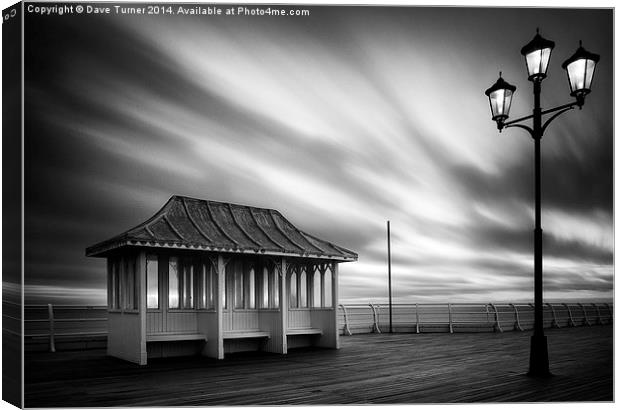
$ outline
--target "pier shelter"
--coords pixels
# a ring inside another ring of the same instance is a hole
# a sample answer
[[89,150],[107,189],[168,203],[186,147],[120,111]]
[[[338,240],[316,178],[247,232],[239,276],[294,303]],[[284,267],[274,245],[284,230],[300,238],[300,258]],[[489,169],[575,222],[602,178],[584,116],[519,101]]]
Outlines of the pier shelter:
[[150,358],[199,354],[220,359],[228,352],[256,350],[285,354],[289,348],[313,345],[330,348],[339,348],[337,325],[338,287],[338,263],[358,260],[356,253],[301,231],[275,210],[177,196],[173,196],[155,215],[143,223],[121,234],[86,249],[86,256],[106,258],[108,294],[108,355],[145,365]]

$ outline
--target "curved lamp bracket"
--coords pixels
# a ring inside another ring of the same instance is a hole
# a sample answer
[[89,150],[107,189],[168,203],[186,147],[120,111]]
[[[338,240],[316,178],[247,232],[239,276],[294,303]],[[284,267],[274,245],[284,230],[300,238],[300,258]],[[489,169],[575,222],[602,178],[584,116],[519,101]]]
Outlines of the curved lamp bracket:
[[[541,112],[541,116],[548,114],[555,113],[550,118],[545,121],[544,125],[541,126],[540,133],[541,138],[546,129],[551,122],[556,118],[562,114],[570,110],[574,109],[575,106],[581,107],[583,105],[583,101],[578,101],[570,103],[546,110]],[[529,132],[532,138],[536,138],[535,134],[534,129],[528,126],[520,124],[519,123],[526,120],[532,119],[535,115],[529,115],[508,122],[504,124],[497,124],[500,131],[504,128],[515,127],[522,128]]]
[[545,122],[541,129],[541,136],[545,131],[549,124],[556,118],[562,114],[574,108],[574,104],[569,106],[557,112],[552,116],[548,119]]
[[525,130],[534,138],[534,133],[533,129],[525,125],[520,124],[516,124],[512,123],[513,124],[508,124],[504,126],[504,128],[515,127],[521,128]]

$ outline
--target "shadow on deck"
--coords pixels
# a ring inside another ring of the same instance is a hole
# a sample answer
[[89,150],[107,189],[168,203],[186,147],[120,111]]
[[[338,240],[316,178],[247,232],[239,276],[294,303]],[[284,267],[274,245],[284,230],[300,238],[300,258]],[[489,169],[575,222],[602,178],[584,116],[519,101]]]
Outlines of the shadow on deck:
[[310,349],[294,350],[285,356],[263,353],[235,354],[222,361],[198,357],[151,360],[148,366],[142,367],[105,356],[105,350],[76,351],[53,353],[27,353],[25,360],[25,406],[30,407],[59,407],[251,405],[399,403],[498,402],[613,401],[613,326],[605,326],[547,330],[551,370],[555,376],[549,379],[532,379],[525,376],[528,367],[530,331],[486,334],[401,334],[359,335],[341,338],[341,350]]

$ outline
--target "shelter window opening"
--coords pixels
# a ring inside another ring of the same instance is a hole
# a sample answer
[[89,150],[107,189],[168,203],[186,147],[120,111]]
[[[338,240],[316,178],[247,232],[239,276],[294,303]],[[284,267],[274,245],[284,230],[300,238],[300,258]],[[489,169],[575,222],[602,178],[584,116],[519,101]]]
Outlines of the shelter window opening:
[[231,277],[232,275],[228,268],[228,264],[224,274],[224,290],[222,293],[223,305],[222,305],[224,310],[228,309],[228,294],[230,287],[229,282],[230,284]]
[[321,307],[322,290],[321,281],[321,274],[316,265],[313,269],[312,280],[312,307]]
[[147,275],[146,279],[147,295],[147,309],[159,309],[159,266],[158,259],[157,255],[147,255],[146,260],[146,270]]
[[177,257],[170,257],[168,265],[169,270],[168,274],[169,294],[169,309],[194,309],[194,294],[195,272],[194,265],[191,259],[181,260]]
[[178,309],[180,305],[179,300],[179,283],[180,281],[178,269],[178,257],[170,257],[168,264],[168,286],[169,292],[168,307],[171,309]]
[[243,270],[243,265],[240,260],[235,261],[234,278],[234,307],[237,309],[243,309],[245,300],[244,283],[245,276]]
[[202,263],[200,267],[200,274],[197,283],[199,290],[197,291],[198,303],[198,309],[214,309],[215,305],[215,271],[213,265],[207,261]]
[[308,285],[307,281],[308,277],[306,273],[306,269],[303,265],[300,270],[298,281],[299,281],[298,287],[299,303],[299,308],[308,308]]
[[111,258],[109,268],[109,310],[116,310],[120,309],[120,271],[119,260],[116,258]]
[[260,308],[270,308],[270,295],[271,291],[270,286],[269,270],[265,265],[262,269],[260,281]]
[[272,297],[270,301],[271,305],[269,306],[272,308],[279,308],[280,304],[280,293],[279,274],[274,266],[269,272],[270,278],[270,284],[272,291],[271,295]]
[[[226,279],[228,287],[225,293],[230,298],[232,298],[234,309],[256,309],[257,303],[257,283],[256,272],[253,262],[240,259],[232,260],[227,266]],[[228,289],[232,290],[232,294],[229,293]]]
[[183,274],[181,278],[182,288],[182,305],[184,309],[194,309],[194,267],[192,263],[186,261],[183,265]]
[[332,274],[331,269],[328,267],[325,271],[322,278],[324,295],[323,300],[323,307],[332,307]]
[[332,292],[331,273],[326,265],[314,265],[299,265],[291,269],[288,285],[289,303],[289,308],[311,308],[332,307]]
[[331,267],[326,264],[319,264],[308,267],[308,272],[312,272],[308,278],[308,289],[312,289],[308,298],[310,302],[310,306],[316,308],[329,308],[333,307],[333,301],[332,276]]
[[279,308],[279,279],[276,266],[272,263],[263,266],[261,271],[261,278],[259,279],[260,285],[260,289],[257,289],[260,301],[260,307],[266,309],[275,309]]
[[246,294],[246,308],[251,309],[256,309],[256,285],[255,270],[252,265],[247,265],[244,273],[247,278],[247,285],[245,290]]
[[136,270],[136,261],[135,257],[116,257],[110,259],[109,272],[109,287],[110,291],[108,297],[108,308],[111,310],[123,310],[133,311],[138,309],[138,303],[139,297]]
[[124,257],[122,261],[124,274],[123,275],[123,286],[122,292],[124,295],[124,304],[123,308],[126,310],[138,310],[138,301],[139,297],[136,270],[136,258],[132,256],[133,257]]
[[298,306],[298,296],[297,289],[298,285],[297,280],[297,274],[296,270],[293,270],[290,275],[289,280],[289,307],[292,308],[297,308]]

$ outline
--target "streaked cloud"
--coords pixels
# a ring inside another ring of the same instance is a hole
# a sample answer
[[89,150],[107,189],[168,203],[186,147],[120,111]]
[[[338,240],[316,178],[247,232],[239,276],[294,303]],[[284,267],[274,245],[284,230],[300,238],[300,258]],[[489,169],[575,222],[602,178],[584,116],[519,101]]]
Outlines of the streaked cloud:
[[[391,220],[394,294],[397,301],[526,301],[532,299],[533,202],[532,143],[516,129],[497,134],[483,92],[503,69],[505,77],[519,86],[512,114],[527,113],[530,102],[519,49],[533,34],[523,29],[523,21],[549,21],[544,33],[558,42],[543,101],[547,105],[565,103],[551,95],[568,97],[557,55],[572,53],[575,20],[592,50],[611,56],[612,23],[609,12],[588,10],[429,9],[425,8],[386,9],[314,7],[310,18],[274,21],[260,18],[210,19],[167,18],[100,20],[94,26],[76,18],[60,27],[51,20],[41,21],[36,30],[53,32],[52,38],[29,37],[31,71],[26,72],[30,139],[27,145],[30,167],[27,176],[27,241],[36,249],[30,255],[29,279],[40,296],[47,285],[53,294],[102,287],[103,261],[84,258],[83,248],[125,230],[150,217],[173,193],[278,209],[298,227],[358,252],[360,262],[341,265],[341,301],[384,301],[387,297],[385,220]],[[611,64],[601,62],[595,89],[583,110],[569,113],[552,127],[543,142],[543,226],[545,234],[546,298],[603,298],[612,296],[613,265]],[[62,45],[55,56],[43,49],[53,40]],[[500,28],[504,34],[501,42],[486,35]],[[44,61],[49,70],[36,71]]]

